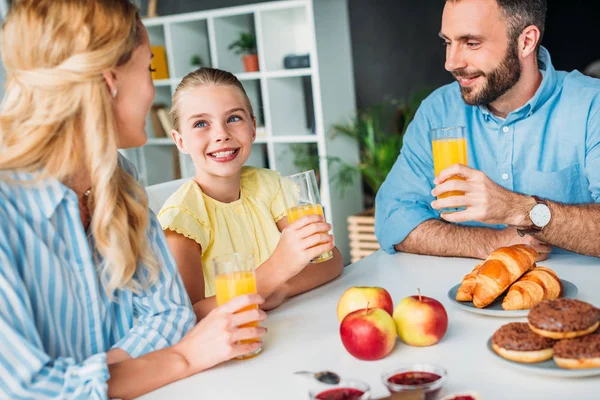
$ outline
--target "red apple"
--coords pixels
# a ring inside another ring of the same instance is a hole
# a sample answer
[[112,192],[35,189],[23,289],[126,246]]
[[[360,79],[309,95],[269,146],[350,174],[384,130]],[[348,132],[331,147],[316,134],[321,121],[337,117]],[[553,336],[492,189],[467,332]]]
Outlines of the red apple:
[[448,325],[448,319],[446,311],[442,304],[435,299],[420,295],[407,297],[400,302],[396,307],[394,311],[393,316],[397,329],[398,335],[402,341],[409,345],[416,346],[429,346],[437,343],[445,335]]
[[355,357],[362,360],[378,360],[388,355],[394,347],[396,342],[396,328],[393,320],[389,313],[379,308],[369,308],[367,309],[357,310],[347,315],[343,320],[340,327],[340,332],[342,343],[348,352]]
[[380,287],[349,287],[343,294],[338,302],[337,311],[338,320],[341,322],[345,316],[354,311],[367,308],[380,308],[388,312],[391,317],[393,310],[393,302],[389,293],[384,289]]

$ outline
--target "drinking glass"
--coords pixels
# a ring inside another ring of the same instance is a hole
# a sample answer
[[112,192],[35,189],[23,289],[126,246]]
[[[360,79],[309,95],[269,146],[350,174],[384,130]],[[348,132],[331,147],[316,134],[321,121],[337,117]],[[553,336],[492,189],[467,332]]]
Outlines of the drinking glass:
[[[257,293],[254,260],[252,254],[244,253],[234,253],[212,258],[215,274],[215,287],[216,301],[217,305],[221,305],[240,295]],[[262,350],[262,345],[259,349],[252,353],[236,358],[239,359],[246,359],[256,357]],[[242,327],[258,327],[260,322],[256,321],[239,326]],[[257,308],[257,305],[251,305],[237,311],[241,312]],[[241,343],[252,343],[260,339],[249,339],[241,341]]]
[[[321,203],[319,191],[314,172],[314,170],[307,171],[282,178],[281,183],[282,191],[284,199],[286,205],[288,221],[290,224],[304,216],[317,214],[318,215],[324,216],[323,208]],[[317,263],[329,260],[333,257],[333,252],[330,250],[313,259],[310,263]]]
[[[467,151],[465,131],[465,127],[460,126],[448,127],[430,130],[432,144],[432,148],[434,168],[434,176],[436,177],[445,169],[455,164],[460,164],[467,165]],[[461,196],[465,193],[461,191],[450,191],[439,196],[440,199],[452,196]],[[439,210],[442,213],[446,213],[458,211],[464,209],[463,206],[458,208],[448,208]],[[456,179],[465,180],[459,176],[455,176],[448,179]]]

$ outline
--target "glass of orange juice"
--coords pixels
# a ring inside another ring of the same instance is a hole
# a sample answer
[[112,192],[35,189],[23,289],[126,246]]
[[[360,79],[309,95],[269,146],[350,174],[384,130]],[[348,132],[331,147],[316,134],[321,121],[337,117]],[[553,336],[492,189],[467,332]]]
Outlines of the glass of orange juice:
[[[467,165],[467,150],[465,132],[465,127],[460,126],[435,129],[430,130],[431,135],[434,170],[434,176],[436,177],[445,169],[455,164],[460,164]],[[465,194],[461,191],[452,191],[443,194],[437,198],[445,198],[451,196],[460,196]],[[465,208],[461,207],[459,208],[451,208],[441,209],[440,212],[445,213],[458,211]],[[464,179],[456,176],[449,179]]]
[[[255,273],[254,260],[252,254],[244,253],[234,253],[213,258],[213,262],[215,273],[215,292],[217,305],[221,305],[240,295],[257,293],[257,289]],[[262,350],[262,345],[259,349],[252,353],[236,358],[239,359],[248,359],[257,356]],[[259,326],[259,321],[243,324],[239,327],[255,327]],[[257,305],[252,305],[239,310],[238,312],[246,311],[258,307]],[[251,343],[260,339],[251,339],[242,341],[242,343]]]
[[[290,224],[304,216],[316,214],[324,216],[324,212],[321,203],[319,191],[314,172],[314,170],[307,171],[282,178],[281,183],[282,191],[287,210],[288,221]],[[331,250],[314,258],[310,263],[317,263],[329,260],[334,256]]]

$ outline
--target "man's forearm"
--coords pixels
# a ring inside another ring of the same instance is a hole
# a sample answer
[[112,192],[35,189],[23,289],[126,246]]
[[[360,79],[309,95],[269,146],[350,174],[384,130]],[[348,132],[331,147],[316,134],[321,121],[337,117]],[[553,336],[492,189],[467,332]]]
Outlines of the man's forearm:
[[550,223],[544,228],[542,232],[535,234],[536,238],[557,247],[582,254],[600,257],[600,210],[600,204],[584,204],[570,205],[548,201],[549,207],[552,215]]
[[396,250],[409,253],[451,257],[466,257],[484,259],[492,251],[501,245],[499,238],[501,231],[492,228],[463,226],[451,224],[446,222],[435,219],[431,219],[422,223],[413,230],[403,241],[395,246]]

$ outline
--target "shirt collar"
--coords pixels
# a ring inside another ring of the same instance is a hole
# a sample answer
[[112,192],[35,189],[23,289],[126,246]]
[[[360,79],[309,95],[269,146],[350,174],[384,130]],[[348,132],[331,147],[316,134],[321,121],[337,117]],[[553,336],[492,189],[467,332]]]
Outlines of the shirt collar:
[[[524,113],[528,116],[538,110],[551,96],[555,89],[557,81],[557,73],[552,64],[550,55],[547,49],[540,45],[538,56],[538,63],[540,71],[542,74],[542,82],[534,95],[527,103],[517,110],[514,111],[510,114],[515,113],[520,114]],[[495,117],[490,111],[487,105],[480,105],[479,109],[486,119],[494,118]]]
[[68,195],[70,191],[74,196],[74,192],[54,178],[39,178],[40,172],[31,173],[27,172],[10,172],[7,177],[9,182],[15,182],[19,186],[18,190],[24,191],[26,195],[36,199],[40,199],[39,204],[41,210],[43,214],[47,219],[51,218],[59,205]]

